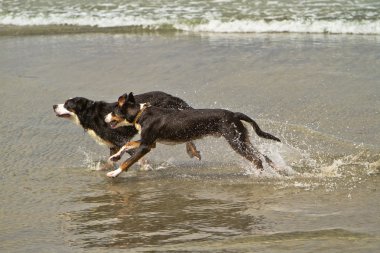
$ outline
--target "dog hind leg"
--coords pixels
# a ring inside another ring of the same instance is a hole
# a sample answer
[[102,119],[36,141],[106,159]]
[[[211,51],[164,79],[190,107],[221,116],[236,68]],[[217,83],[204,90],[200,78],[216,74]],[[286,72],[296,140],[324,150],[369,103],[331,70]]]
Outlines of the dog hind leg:
[[201,156],[199,151],[197,149],[194,143],[190,141],[191,142],[186,142],[186,148],[187,154],[188,154],[190,158],[196,157],[199,160],[201,160]]
[[[258,169],[263,170],[263,166],[262,161],[260,158],[261,154],[252,144],[249,139],[249,136],[247,131],[243,124],[240,121],[235,123],[230,125],[234,127],[230,127],[223,135],[224,137],[232,148],[234,150],[239,154],[254,164]],[[265,159],[271,160],[265,156],[264,155]]]

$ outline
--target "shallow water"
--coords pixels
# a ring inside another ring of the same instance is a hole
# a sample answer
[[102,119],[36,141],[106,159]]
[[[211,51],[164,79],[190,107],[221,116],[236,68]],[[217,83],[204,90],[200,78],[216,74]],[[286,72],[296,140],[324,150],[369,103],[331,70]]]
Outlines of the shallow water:
[[[379,250],[380,224],[379,214],[380,118],[380,79],[379,36],[271,35],[228,35],[224,34],[154,35],[83,34],[66,36],[0,37],[0,75],[2,119],[0,123],[1,135],[0,250],[7,252],[69,252],[138,251],[241,252],[253,251],[274,252],[313,252],[319,250],[333,252],[374,252]],[[159,145],[148,157],[153,167],[152,171],[140,171],[137,166],[117,179],[107,179],[104,171],[97,171],[99,161],[107,158],[108,150],[96,144],[82,129],[54,115],[52,105],[73,96],[83,96],[97,100],[113,101],[124,92],[142,93],[151,90],[161,90],[180,96],[197,108],[225,108],[246,113],[255,119],[263,129],[281,138],[283,143],[278,144],[252,136],[252,142],[281,166],[279,172],[267,168],[262,174],[231,151],[224,140],[211,138],[196,143],[203,156],[203,162],[188,159],[184,145],[174,146]]]

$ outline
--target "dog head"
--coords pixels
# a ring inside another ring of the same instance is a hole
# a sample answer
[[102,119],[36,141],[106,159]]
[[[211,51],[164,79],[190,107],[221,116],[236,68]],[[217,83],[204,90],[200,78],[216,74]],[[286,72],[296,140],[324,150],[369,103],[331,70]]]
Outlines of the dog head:
[[93,101],[87,99],[82,97],[76,97],[74,98],[69,99],[63,104],[59,104],[53,105],[53,109],[57,116],[59,117],[68,119],[79,125],[81,125],[80,117],[89,105],[93,103]]
[[140,109],[140,105],[136,103],[135,99],[132,92],[128,94],[126,92],[124,95],[120,96],[116,105],[112,112],[108,114],[105,118],[105,122],[109,124],[111,128],[117,128],[123,126],[129,126],[133,125],[133,122]]

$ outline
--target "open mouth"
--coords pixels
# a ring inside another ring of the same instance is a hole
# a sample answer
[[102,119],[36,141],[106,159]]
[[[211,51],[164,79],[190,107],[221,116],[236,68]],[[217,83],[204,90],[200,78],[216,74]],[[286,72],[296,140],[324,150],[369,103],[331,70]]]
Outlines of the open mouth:
[[70,118],[74,115],[70,111],[65,108],[63,104],[58,104],[60,105],[53,105],[53,109],[57,117],[66,118]]
[[60,114],[56,113],[57,118],[58,117],[65,118],[69,118],[72,116],[69,114]]
[[112,120],[109,124],[112,129],[118,128],[117,127],[118,122],[114,120]]

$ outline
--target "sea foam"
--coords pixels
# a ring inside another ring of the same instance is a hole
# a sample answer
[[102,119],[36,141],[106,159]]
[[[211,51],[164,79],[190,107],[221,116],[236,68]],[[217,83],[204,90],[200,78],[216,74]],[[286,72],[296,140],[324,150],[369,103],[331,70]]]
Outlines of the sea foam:
[[300,20],[296,21],[273,21],[269,22],[261,21],[239,20],[227,22],[222,22],[218,20],[211,20],[210,22],[203,24],[195,25],[191,26],[187,25],[175,25],[179,30],[199,32],[233,33],[282,33],[286,32],[293,33],[322,33],[345,34],[380,34],[380,21],[366,21],[358,22],[360,21],[353,22],[337,20],[333,21],[304,21]]
[[343,34],[364,34],[375,35],[380,34],[380,21],[376,20],[354,21],[334,20],[330,21],[320,20],[285,20],[287,21],[241,20],[224,21],[217,19],[212,19],[195,22],[187,20],[182,20],[164,17],[159,19],[153,18],[134,16],[127,16],[108,14],[89,15],[84,13],[83,15],[55,14],[44,15],[40,14],[32,17],[24,14],[0,16],[0,25],[24,26],[29,28],[33,26],[65,25],[78,26],[85,26],[105,28],[121,27],[128,31],[128,28],[135,30],[138,26],[141,31],[172,30],[191,32],[232,33],[320,33]]

